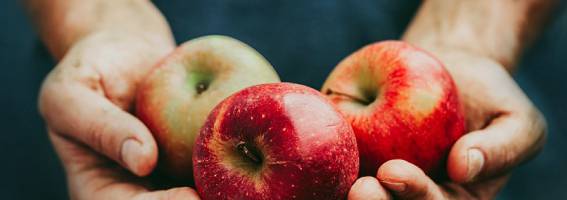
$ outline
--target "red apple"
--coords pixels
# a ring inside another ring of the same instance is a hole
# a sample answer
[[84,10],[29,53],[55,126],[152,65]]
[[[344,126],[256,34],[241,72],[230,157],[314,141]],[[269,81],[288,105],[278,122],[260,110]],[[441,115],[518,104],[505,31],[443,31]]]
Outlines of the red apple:
[[183,44],[172,53],[161,61],[139,88],[136,101],[137,116],[148,126],[157,141],[159,149],[159,167],[168,175],[182,182],[190,182],[192,178],[192,152],[195,139],[206,118],[215,105],[230,95],[244,88],[262,83],[279,82],[279,78],[269,63],[257,52],[247,45],[237,40],[224,36],[207,36],[191,40]]
[[359,167],[359,160],[355,137],[349,124],[327,100],[317,91],[304,86],[288,83],[275,83],[249,87],[223,100],[210,114],[197,139],[193,156],[195,181],[197,190],[201,198],[205,200],[241,199],[264,200],[292,199],[323,200],[344,199],[357,176]]
[[338,108],[351,124],[355,133],[361,158],[361,175],[375,175],[379,166],[386,161],[393,159],[403,159],[416,165],[425,171],[428,175],[436,176],[444,173],[445,161],[450,149],[457,139],[464,134],[465,125],[463,112],[458,97],[457,89],[450,75],[446,70],[441,62],[426,52],[404,42],[387,41],[369,45],[359,50],[340,62],[325,82],[322,91]]

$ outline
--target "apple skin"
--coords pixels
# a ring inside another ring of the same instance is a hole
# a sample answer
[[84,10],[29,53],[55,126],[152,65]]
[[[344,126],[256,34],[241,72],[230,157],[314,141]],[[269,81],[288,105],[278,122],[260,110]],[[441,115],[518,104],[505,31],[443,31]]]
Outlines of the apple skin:
[[340,62],[330,75],[321,90],[336,106],[351,124],[356,135],[358,145],[361,158],[360,171],[361,175],[376,175],[378,167],[385,162],[392,159],[403,159],[416,165],[429,175],[438,178],[446,175],[445,165],[449,150],[459,137],[463,136],[465,129],[464,113],[458,98],[458,92],[455,84],[441,62],[428,53],[409,44],[397,41],[387,41],[371,44],[357,51]]
[[[241,199],[256,200],[300,199],[312,200],[325,199],[323,200],[344,199],[357,176],[359,167],[359,159],[355,136],[349,124],[333,106],[317,91],[302,85],[287,83],[275,83],[249,87],[227,98],[213,110],[202,128],[197,140],[193,157],[196,188],[201,198],[205,200]],[[253,156],[248,156],[247,152],[251,152]]]
[[188,41],[181,45],[173,52],[158,63],[156,67],[143,82],[138,91],[136,102],[136,108],[137,116],[149,127],[157,142],[159,150],[159,167],[161,171],[175,180],[192,182],[192,151],[195,139],[206,118],[215,105],[230,95],[249,86],[265,83],[279,82],[278,76],[268,61],[252,48],[237,40],[229,37],[216,35],[201,37]]

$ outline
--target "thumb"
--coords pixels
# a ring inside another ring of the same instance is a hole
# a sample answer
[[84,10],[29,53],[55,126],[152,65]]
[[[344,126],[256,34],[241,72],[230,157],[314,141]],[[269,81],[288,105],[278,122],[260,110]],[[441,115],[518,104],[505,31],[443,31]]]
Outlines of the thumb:
[[391,160],[381,165],[378,171],[377,177],[381,184],[390,191],[399,199],[418,199],[423,200],[446,199],[445,194],[437,184],[431,179],[418,167],[404,160]]
[[179,188],[175,188],[167,190],[160,191],[156,191],[145,193],[143,193],[139,195],[134,198],[136,200],[198,200],[200,199],[197,193],[193,189],[186,187],[181,187]]
[[157,161],[157,146],[150,132],[141,121],[118,107],[101,95],[96,93],[85,86],[78,84],[66,84],[62,82],[54,82],[46,81],[41,91],[40,98],[39,108],[48,125],[58,133],[67,138],[79,141],[100,153],[114,160],[135,174],[141,176],[148,175],[153,169]]
[[362,177],[357,180],[352,186],[348,194],[348,200],[388,200],[392,199],[389,193],[381,186],[379,182],[375,177]]
[[486,128],[469,133],[465,135],[456,142],[449,154],[447,165],[448,174],[453,181],[460,183],[467,183],[482,178],[501,175],[522,162],[528,160],[534,156],[541,150],[545,140],[545,121],[536,109],[524,114],[520,113],[511,113],[502,115],[492,121]]

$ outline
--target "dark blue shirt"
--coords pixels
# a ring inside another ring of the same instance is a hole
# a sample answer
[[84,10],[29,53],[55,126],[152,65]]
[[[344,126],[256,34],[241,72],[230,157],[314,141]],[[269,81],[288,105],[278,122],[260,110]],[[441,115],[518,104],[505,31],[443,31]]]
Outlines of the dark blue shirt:
[[[300,83],[319,89],[328,74],[340,60],[362,46],[375,41],[399,38],[420,4],[420,0],[263,0],[240,1],[236,0],[158,0],[154,2],[169,21],[178,44],[201,35],[215,34],[229,35],[251,45],[268,59],[276,69],[283,81]],[[0,115],[0,178],[0,199],[67,199],[67,194],[63,172],[46,136],[44,125],[37,112],[36,105],[37,94],[42,79],[55,64],[42,46],[19,5],[14,1],[0,1],[0,65],[4,70],[0,74],[0,105],[2,111]],[[562,7],[542,36],[525,55],[515,78],[528,95],[545,114],[549,125],[548,143],[542,153],[532,161],[518,168],[499,198],[504,199],[567,199],[567,172],[567,155],[567,137],[564,133],[567,129],[567,107],[563,104],[567,101],[566,76],[567,69],[567,14]]]

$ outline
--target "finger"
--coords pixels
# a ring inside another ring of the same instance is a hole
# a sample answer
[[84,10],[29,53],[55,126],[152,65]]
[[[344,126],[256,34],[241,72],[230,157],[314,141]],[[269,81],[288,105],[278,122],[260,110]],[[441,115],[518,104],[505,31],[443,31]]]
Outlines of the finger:
[[50,131],[49,135],[52,142],[57,153],[63,161],[67,173],[69,190],[71,199],[114,199],[119,200],[124,199],[147,200],[175,200],[179,199],[186,200],[198,200],[199,198],[197,194],[193,189],[186,187],[175,188],[167,190],[153,191],[149,191],[146,184],[141,178],[132,176],[122,169],[117,168],[115,164],[91,151],[87,148],[77,144],[72,141]]
[[348,194],[348,199],[351,200],[388,200],[392,198],[388,193],[380,184],[376,178],[372,177],[361,177],[354,183],[350,190]]
[[[506,184],[509,178],[510,174],[503,174],[505,175],[491,177],[478,182],[474,182],[465,184],[460,184],[453,182],[449,182],[444,185],[445,191],[449,191],[453,196],[464,197],[463,199],[494,199]],[[466,197],[472,197],[470,198],[464,198]]]
[[110,161],[101,155],[94,152],[86,146],[77,144],[76,142],[62,136],[62,134],[55,133],[52,129],[48,128],[48,135],[53,145],[54,149],[62,163],[65,170],[68,175],[73,175],[79,173],[85,172],[92,168],[92,166],[104,166],[106,162]]
[[113,185],[109,185],[109,186],[99,190],[87,199],[91,199],[122,200],[198,200],[200,199],[196,192],[192,189],[188,187],[184,187],[174,188],[166,190],[152,191],[151,192],[144,189],[135,189],[131,187],[134,185],[122,185],[117,184]]
[[463,183],[471,182],[479,178],[499,175],[508,171],[513,167],[535,155],[542,147],[545,141],[545,123],[543,117],[535,110],[528,114],[509,114],[501,115],[490,123],[486,128],[466,134],[455,143],[449,154],[447,167],[449,176],[454,182]]
[[49,136],[58,155],[63,162],[67,177],[67,182],[69,190],[70,199],[114,199],[118,198],[125,199],[132,198],[135,194],[146,191],[146,189],[141,181],[136,184],[131,184],[138,180],[123,169],[119,167],[113,162],[107,159],[103,156],[94,152],[89,148],[64,137],[60,134],[53,133],[53,131],[49,129]]
[[392,192],[395,197],[402,199],[445,199],[444,194],[439,186],[437,186],[435,182],[430,179],[423,171],[416,166],[404,160],[392,160],[385,163],[379,168],[377,176],[381,184],[387,189]]
[[179,188],[175,188],[163,191],[157,191],[145,193],[143,193],[135,197],[134,200],[198,200],[200,199],[197,193],[192,189],[188,187],[181,187]]
[[42,114],[51,128],[69,138],[80,141],[95,150],[116,161],[137,175],[142,176],[149,174],[155,166],[157,159],[157,147],[151,134],[144,124],[135,117],[121,109],[99,94],[82,85],[58,83],[51,81],[47,81],[42,90],[40,100],[40,110]]

